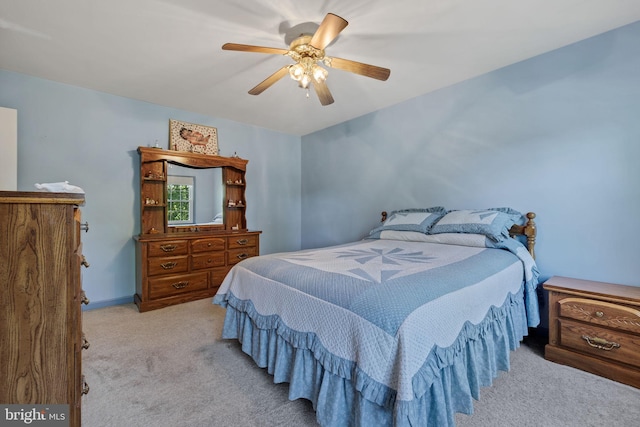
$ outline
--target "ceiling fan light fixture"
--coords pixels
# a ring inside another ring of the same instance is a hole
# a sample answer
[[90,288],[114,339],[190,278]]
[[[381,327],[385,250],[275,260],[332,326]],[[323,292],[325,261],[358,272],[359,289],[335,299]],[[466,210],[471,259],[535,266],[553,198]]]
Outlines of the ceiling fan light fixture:
[[319,81],[325,81],[327,77],[328,73],[329,72],[325,69],[317,65],[313,65],[313,74],[314,80]]
[[304,67],[299,63],[297,63],[289,67],[289,73],[291,78],[296,81],[300,81],[302,78],[305,72]]
[[305,73],[298,82],[300,87],[306,89],[308,88],[309,84],[311,81],[311,79],[308,74]]
[[303,88],[307,89],[312,81],[323,82],[327,79],[328,72],[327,70],[317,65],[315,59],[308,57],[302,57],[298,63],[294,64],[289,67],[289,74],[292,79],[298,82],[298,85]]

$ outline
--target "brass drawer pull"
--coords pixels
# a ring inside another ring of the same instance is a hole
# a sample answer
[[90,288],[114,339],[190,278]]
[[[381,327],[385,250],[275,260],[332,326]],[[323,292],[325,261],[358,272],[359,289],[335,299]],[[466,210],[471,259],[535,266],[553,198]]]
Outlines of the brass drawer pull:
[[86,223],[80,224],[80,229],[85,231],[86,232],[90,231],[89,230],[89,226],[88,222],[84,222]]
[[163,269],[168,270],[172,269],[178,264],[175,262],[165,262],[167,263],[162,263],[161,266]]
[[81,296],[81,303],[87,305],[91,302],[90,301],[87,297],[84,291],[82,291]]
[[189,282],[188,281],[184,281],[182,282],[178,282],[171,285],[176,289],[182,289],[188,286]]
[[246,253],[240,253],[242,254],[238,254],[237,257],[238,258],[242,260],[247,258],[250,256]]
[[161,245],[160,248],[165,252],[173,252],[176,248],[178,246],[174,245]]
[[90,265],[86,259],[86,258],[83,254],[81,264],[82,265],[86,268],[89,268],[90,266]]
[[586,341],[589,346],[607,351],[620,347],[621,345],[615,342],[609,342],[604,339],[596,337],[591,337],[584,335],[581,337]]
[[90,390],[90,388],[85,379],[84,374],[82,377],[83,384],[82,387],[81,394],[84,395],[88,394]]
[[237,240],[237,242],[239,245],[244,245],[248,244],[249,240],[247,239],[241,239]]
[[82,343],[82,348],[85,349],[89,349],[90,345],[90,344],[86,338],[84,334],[82,336],[83,345]]

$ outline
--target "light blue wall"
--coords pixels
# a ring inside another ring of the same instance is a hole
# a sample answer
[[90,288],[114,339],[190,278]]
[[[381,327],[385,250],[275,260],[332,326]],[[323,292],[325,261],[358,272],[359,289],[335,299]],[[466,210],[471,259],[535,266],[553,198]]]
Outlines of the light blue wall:
[[450,209],[510,206],[523,212],[536,211],[539,230],[537,258],[543,277],[561,275],[640,286],[640,226],[640,94],[640,22],[605,34],[303,137],[302,142],[302,248],[310,248],[362,238],[377,224],[381,210],[443,205]]
[[635,225],[640,217],[640,76],[640,22],[603,35],[306,136],[301,138],[242,124],[124,98],[0,70],[0,106],[18,109],[18,190],[30,191],[36,182],[69,181],[86,189],[88,202],[82,212],[92,229],[84,236],[84,251],[92,265],[82,277],[88,294],[96,305],[130,301],[134,291],[134,244],[131,237],[139,232],[138,159],[138,145],[167,144],[168,118],[217,127],[222,155],[238,154],[249,159],[247,178],[248,227],[263,230],[260,249],[263,254],[346,242],[363,237],[377,224],[381,210],[442,204],[449,208],[508,206],[538,213],[538,261],[544,278],[557,274],[640,286],[639,228]]
[[83,238],[83,251],[92,267],[83,271],[83,285],[94,307],[117,302],[131,301],[135,290],[135,254],[133,236],[139,233],[139,172],[137,147],[151,145],[157,140],[163,147],[168,147],[169,118],[216,127],[221,154],[228,156],[237,151],[239,156],[249,159],[246,177],[247,221],[250,229],[261,230],[261,254],[300,249],[301,206],[300,138],[239,123],[205,116],[0,70],[0,106],[18,109],[18,190],[34,191],[33,183],[67,181],[86,190],[86,202],[82,218],[90,223],[90,230]]

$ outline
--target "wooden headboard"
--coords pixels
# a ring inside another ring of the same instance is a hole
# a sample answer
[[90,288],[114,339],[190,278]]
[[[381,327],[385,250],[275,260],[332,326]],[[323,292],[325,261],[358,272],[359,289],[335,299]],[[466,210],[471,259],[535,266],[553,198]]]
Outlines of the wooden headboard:
[[[535,222],[534,221],[536,214],[532,212],[529,212],[525,215],[528,221],[523,225],[513,225],[509,231],[511,238],[515,236],[520,235],[526,236],[527,242],[527,248],[533,258],[535,259],[535,247],[537,231]],[[382,215],[381,222],[386,221],[388,212],[384,211],[380,214]]]
[[535,247],[537,231],[536,225],[534,221],[536,214],[532,212],[529,212],[525,215],[528,221],[523,225],[513,225],[509,232],[512,237],[518,235],[522,235],[526,236],[527,242],[527,246],[528,250],[533,258],[535,259]]

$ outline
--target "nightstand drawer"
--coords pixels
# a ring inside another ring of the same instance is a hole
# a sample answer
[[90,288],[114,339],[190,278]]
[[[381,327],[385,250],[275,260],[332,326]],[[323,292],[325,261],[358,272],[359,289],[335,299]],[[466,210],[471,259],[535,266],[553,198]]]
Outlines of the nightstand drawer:
[[584,298],[565,298],[558,302],[560,312],[560,316],[578,320],[596,325],[604,326],[636,333],[640,333],[640,310],[618,304],[614,304],[602,301]]
[[560,328],[559,339],[559,345],[604,358],[634,366],[640,367],[640,337],[630,334],[566,319],[559,319]]

